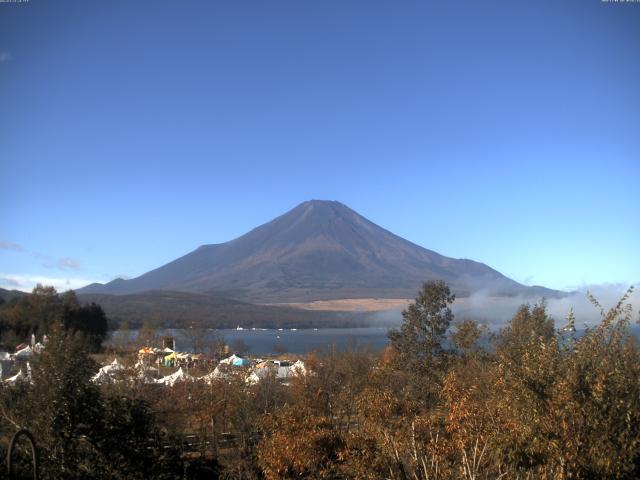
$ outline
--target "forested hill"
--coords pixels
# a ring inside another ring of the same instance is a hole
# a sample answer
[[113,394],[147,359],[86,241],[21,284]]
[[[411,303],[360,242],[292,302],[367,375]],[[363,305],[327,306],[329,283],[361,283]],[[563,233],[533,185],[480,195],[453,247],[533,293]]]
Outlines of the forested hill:
[[125,295],[83,294],[77,297],[84,302],[94,302],[101,305],[108,317],[112,326],[126,322],[132,327],[140,326],[145,320],[150,321],[156,326],[177,328],[197,325],[209,328],[234,328],[239,325],[248,328],[254,327],[269,328],[291,327],[300,328],[327,327],[355,327],[368,325],[370,314],[362,312],[315,311],[276,306],[256,305],[217,296],[182,292],[160,291],[151,291],[137,294]]
[[9,301],[14,298],[23,296],[28,295],[27,293],[17,290],[9,290],[1,288],[0,289],[0,305],[1,303]]

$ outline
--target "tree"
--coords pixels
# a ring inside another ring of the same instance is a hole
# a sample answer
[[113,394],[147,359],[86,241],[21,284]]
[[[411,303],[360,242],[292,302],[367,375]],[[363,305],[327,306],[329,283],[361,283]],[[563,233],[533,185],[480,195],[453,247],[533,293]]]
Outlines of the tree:
[[90,474],[89,464],[94,456],[94,450],[90,439],[101,419],[99,390],[90,380],[98,367],[88,356],[80,336],[69,334],[61,329],[54,329],[47,343],[47,347],[34,364],[33,371],[33,386],[26,401],[25,423],[38,439],[39,446],[44,453],[42,457],[44,470],[52,478],[75,478]]
[[154,345],[156,340],[156,332],[149,319],[145,319],[142,326],[138,332],[136,343],[141,347],[149,347]]
[[388,335],[392,346],[401,361],[412,368],[429,364],[433,357],[442,352],[442,345],[446,332],[454,317],[449,306],[456,299],[445,282],[438,280],[424,283],[415,301],[402,312],[403,322],[399,330],[391,330]]
[[184,334],[188,339],[195,354],[202,352],[207,336],[207,330],[204,326],[191,324],[188,328],[184,329]]
[[473,349],[478,347],[478,341],[486,330],[486,328],[481,326],[473,320],[466,320],[461,323],[455,325],[455,331],[452,333],[451,338],[453,345],[464,353],[468,353]]
[[399,330],[390,330],[388,334],[393,354],[388,356],[393,360],[386,366],[398,387],[398,394],[406,401],[412,404],[419,410],[428,409],[436,403],[440,394],[443,379],[446,369],[447,358],[443,351],[443,342],[448,328],[453,319],[453,314],[448,306],[456,299],[446,284],[439,280],[424,283],[416,299],[402,312],[403,322]]
[[117,349],[123,351],[130,345],[131,341],[131,336],[130,325],[126,320],[119,324],[118,330],[115,331],[112,338],[112,345]]
[[217,330],[211,330],[207,338],[207,346],[206,351],[209,355],[215,359],[220,359],[225,355],[226,351],[226,346],[223,335]]
[[61,324],[72,333],[79,332],[87,338],[92,351],[98,351],[107,333],[107,321],[105,313],[100,306],[94,303],[81,305],[72,290],[59,295],[53,287],[46,287],[38,284],[29,295],[16,299],[3,308],[0,322],[1,330],[8,331],[9,335],[3,335],[5,341],[12,338],[19,342],[28,340],[31,334],[42,335],[50,332],[54,325]]
[[[17,388],[25,388],[17,404],[13,403],[10,421],[16,425],[25,425],[37,439],[42,467],[40,471],[44,479],[80,479],[93,478],[116,479],[177,478],[181,469],[177,459],[171,459],[161,447],[155,418],[144,400],[127,396],[117,389],[99,388],[91,379],[99,366],[88,356],[85,336],[58,327],[53,329],[45,349],[34,361],[32,373],[33,385],[25,382]],[[0,411],[6,419],[5,411],[7,395],[1,395]]]
[[23,341],[28,339],[32,333],[41,334],[47,333],[53,324],[60,322],[62,314],[62,308],[59,296],[53,287],[46,287],[39,284],[33,290],[31,294],[20,298],[7,309],[5,316],[6,320],[17,339]]
[[107,319],[105,313],[101,307],[95,303],[80,305],[74,292],[69,290],[62,295],[63,313],[63,321],[65,329],[72,333],[79,332],[86,337],[88,347],[92,352],[96,352],[100,350],[103,341],[107,335]]
[[233,352],[236,354],[241,356],[245,354],[249,351],[250,347],[249,346],[245,341],[241,339],[237,339],[237,340],[233,342],[232,347]]
[[516,313],[509,323],[508,326],[500,331],[497,344],[499,352],[512,358],[518,358],[531,349],[531,345],[537,345],[541,342],[548,342],[554,339],[555,335],[554,324],[554,320],[546,313],[546,303],[543,301],[531,307],[527,304],[521,305]]

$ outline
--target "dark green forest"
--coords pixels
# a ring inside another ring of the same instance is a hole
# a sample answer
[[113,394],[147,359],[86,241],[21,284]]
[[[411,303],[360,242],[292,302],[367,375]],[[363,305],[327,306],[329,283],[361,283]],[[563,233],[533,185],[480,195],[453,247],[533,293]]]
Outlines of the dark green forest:
[[37,285],[30,295],[15,295],[7,300],[0,298],[0,337],[2,344],[6,347],[12,347],[21,343],[28,343],[32,334],[39,338],[48,333],[57,325],[61,325],[69,334],[79,334],[84,338],[90,351],[95,352],[99,350],[107,334],[107,318],[101,306],[93,302],[81,304],[73,291],[68,291],[59,295],[55,288]]

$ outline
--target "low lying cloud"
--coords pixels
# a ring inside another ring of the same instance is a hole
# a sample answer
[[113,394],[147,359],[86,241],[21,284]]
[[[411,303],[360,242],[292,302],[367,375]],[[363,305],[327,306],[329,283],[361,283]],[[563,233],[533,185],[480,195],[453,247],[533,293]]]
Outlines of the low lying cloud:
[[[563,298],[545,299],[547,311],[554,319],[557,327],[564,325],[567,314],[572,309],[576,319],[576,328],[598,324],[600,320],[600,312],[591,302],[587,295],[587,291],[591,293],[606,311],[615,306],[628,289],[630,285],[616,284],[603,284],[599,285],[582,286]],[[505,325],[513,316],[521,304],[533,305],[540,302],[543,298],[525,297],[492,297],[479,293],[466,298],[459,299],[453,307],[454,314],[458,320],[473,319],[491,326],[499,327]],[[635,318],[637,318],[640,307],[640,293],[637,287],[626,303],[630,303],[633,307]]]
[[12,290],[18,290],[27,292],[31,292],[35,286],[39,283],[46,286],[52,286],[60,292],[80,288],[96,281],[97,280],[74,277],[53,277],[34,275],[21,275],[0,273],[0,288]]
[[[572,309],[575,316],[577,329],[598,324],[600,320],[600,312],[591,302],[587,295],[587,291],[591,293],[606,311],[615,306],[631,285],[625,284],[602,284],[578,287],[564,298],[554,299],[545,299],[548,314],[554,319],[557,328],[561,328],[565,323],[568,312]],[[484,293],[477,293],[469,297],[458,298],[452,307],[456,321],[472,319],[496,329],[505,326],[514,315],[519,307],[524,304],[533,305],[541,301],[542,297],[493,297]],[[370,317],[373,325],[398,325],[402,323],[401,309],[374,313]],[[633,309],[634,321],[639,318],[640,306],[640,285],[637,285],[634,291],[626,302],[632,305]]]

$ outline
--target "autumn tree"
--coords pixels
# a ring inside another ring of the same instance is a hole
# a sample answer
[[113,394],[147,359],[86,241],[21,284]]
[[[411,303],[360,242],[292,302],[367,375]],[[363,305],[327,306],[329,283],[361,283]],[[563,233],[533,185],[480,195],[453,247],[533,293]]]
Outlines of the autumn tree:
[[38,284],[29,295],[22,296],[3,308],[0,314],[0,323],[4,331],[11,333],[17,341],[27,341],[32,334],[41,335],[49,333],[54,325],[60,324],[73,333],[77,332],[85,336],[92,351],[100,350],[102,341],[106,338],[107,330],[107,321],[105,313],[100,306],[94,303],[88,304],[81,304],[72,290],[59,295],[54,287],[44,286]]
[[90,466],[95,458],[95,450],[88,439],[97,426],[100,416],[100,398],[98,388],[90,380],[98,367],[87,355],[80,336],[67,334],[64,330],[58,328],[51,334],[45,350],[33,365],[33,386],[25,402],[24,423],[35,434],[42,452],[43,470],[52,478],[77,478],[90,473]]
[[399,330],[390,330],[388,334],[390,345],[394,353],[392,367],[395,376],[402,377],[400,381],[404,386],[400,389],[408,399],[424,406],[434,402],[439,392],[446,361],[443,344],[447,330],[454,317],[449,307],[455,299],[448,286],[441,280],[424,283],[416,299],[402,312],[403,322]]
[[444,281],[437,280],[424,283],[416,299],[402,312],[403,322],[399,330],[390,330],[389,337],[392,347],[398,354],[402,360],[413,367],[428,365],[435,356],[442,352],[442,345],[446,332],[454,317],[449,305],[456,299]]
[[140,347],[148,347],[153,346],[156,342],[156,330],[152,323],[149,319],[145,319],[142,326],[139,330],[136,340],[136,344]]

